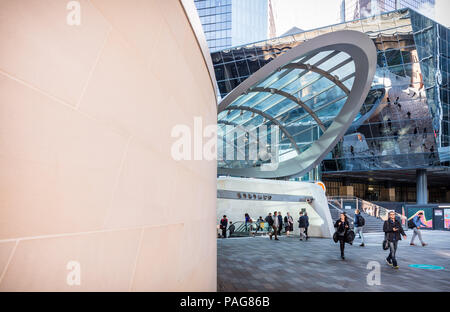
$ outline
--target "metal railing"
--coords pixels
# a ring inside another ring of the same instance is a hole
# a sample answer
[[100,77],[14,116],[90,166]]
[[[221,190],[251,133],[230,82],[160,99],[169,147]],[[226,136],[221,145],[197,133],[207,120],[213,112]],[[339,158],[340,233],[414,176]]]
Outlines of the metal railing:
[[[378,205],[364,200],[354,196],[328,196],[327,198],[329,203],[331,203],[335,208],[339,208],[338,210],[344,211],[348,208],[345,207],[352,207],[349,209],[358,209],[369,215],[385,221],[388,219],[388,215],[390,210]],[[407,219],[407,217],[400,214],[396,212],[396,216],[400,218],[404,224]]]
[[[261,234],[266,234],[270,232],[271,228],[270,228],[268,223],[266,222],[254,222],[245,224],[245,222],[243,221],[235,221],[237,222],[233,222],[235,229],[233,233],[233,235],[238,236],[249,235],[263,233]],[[228,236],[229,234],[229,228],[227,228]],[[261,223],[265,224],[261,228]]]

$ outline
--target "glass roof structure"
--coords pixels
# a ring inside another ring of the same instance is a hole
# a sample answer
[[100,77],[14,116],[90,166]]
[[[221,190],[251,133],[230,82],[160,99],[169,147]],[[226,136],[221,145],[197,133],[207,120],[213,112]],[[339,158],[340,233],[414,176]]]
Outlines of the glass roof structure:
[[[337,33],[320,36],[305,44],[292,49],[257,71],[225,97],[219,105],[218,123],[219,145],[219,172],[258,177],[276,177],[302,175],[310,164],[322,161],[325,151],[333,147],[322,146],[314,155],[306,152],[328,132],[328,138],[334,137],[331,141],[338,141],[337,137],[329,134],[345,133],[352,122],[364,117],[366,112],[359,110],[368,93],[375,72],[376,62],[376,49],[369,37],[359,32],[349,31],[342,31]],[[341,113],[347,103],[345,126],[342,122],[337,129],[334,122]],[[276,169],[262,173],[260,166],[266,163],[274,163],[275,158],[277,163]],[[298,162],[302,162],[301,157],[306,153],[310,157],[308,166],[298,166]],[[359,101],[350,104],[350,93],[358,94]],[[358,72],[361,78],[360,85],[353,91]],[[356,35],[361,41],[357,43],[349,37]],[[291,165],[283,169],[281,165],[290,161]],[[261,157],[261,153],[269,154],[272,158]]]

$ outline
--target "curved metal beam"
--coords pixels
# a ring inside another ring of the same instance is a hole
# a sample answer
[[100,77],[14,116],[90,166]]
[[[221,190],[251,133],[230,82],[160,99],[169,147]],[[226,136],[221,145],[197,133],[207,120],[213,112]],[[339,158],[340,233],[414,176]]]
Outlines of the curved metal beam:
[[298,153],[300,153],[300,150],[294,139],[290,134],[278,120],[269,115],[262,111],[250,107],[242,106],[236,106],[232,105],[227,107],[223,110],[236,110],[249,111],[257,114],[260,115],[276,124],[285,135],[291,143],[297,152]]
[[296,103],[311,115],[312,117],[317,123],[325,133],[326,129],[324,125],[312,109],[308,107],[305,103],[298,99],[294,96],[284,91],[273,88],[256,87],[249,90],[248,91],[249,93],[254,92],[267,92],[280,95]]
[[308,64],[291,63],[282,67],[282,69],[294,69],[292,68],[299,69],[307,70],[313,72],[314,72],[326,78],[334,83],[346,93],[347,95],[350,94],[350,90],[341,82],[337,76],[334,76],[330,74],[330,73],[315,66]]

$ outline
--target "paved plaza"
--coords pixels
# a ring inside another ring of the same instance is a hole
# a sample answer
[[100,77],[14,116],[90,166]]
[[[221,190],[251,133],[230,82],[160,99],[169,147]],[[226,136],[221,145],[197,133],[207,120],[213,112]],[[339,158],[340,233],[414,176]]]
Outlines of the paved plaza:
[[[422,231],[424,240],[430,245],[425,247],[419,246],[417,237],[415,246],[408,245],[413,231],[407,230],[408,239],[400,241],[397,253],[397,258],[400,268],[396,270],[386,264],[385,259],[389,251],[383,251],[381,245],[384,233],[369,233],[365,235],[366,241],[366,247],[359,247],[360,240],[356,238],[353,246],[346,244],[346,260],[340,260],[339,245],[334,243],[332,239],[312,238],[307,241],[299,241],[299,237],[290,237],[282,236],[279,241],[271,240],[267,237],[218,239],[218,291],[376,291],[398,292],[403,291],[450,291],[450,232],[438,231]],[[366,268],[370,261],[376,261],[380,263],[380,277],[381,285],[370,286],[367,282],[367,275],[372,271]],[[444,269],[425,269],[410,267],[411,264],[423,264],[444,267]]]

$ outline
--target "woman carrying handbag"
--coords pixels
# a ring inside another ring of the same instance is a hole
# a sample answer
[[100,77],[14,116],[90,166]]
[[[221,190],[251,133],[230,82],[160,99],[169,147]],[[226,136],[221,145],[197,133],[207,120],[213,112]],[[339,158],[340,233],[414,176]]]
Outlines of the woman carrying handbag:
[[[353,231],[351,231],[349,223],[347,217],[345,213],[341,213],[340,215],[340,219],[338,219],[335,223],[334,227],[336,228],[336,231],[333,237],[336,243],[338,240],[340,244],[341,257],[344,261],[345,259],[344,251],[345,247],[346,242],[350,244],[352,244],[352,235],[349,233]],[[354,239],[354,235],[353,233],[353,237]]]

